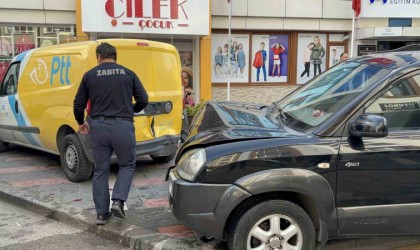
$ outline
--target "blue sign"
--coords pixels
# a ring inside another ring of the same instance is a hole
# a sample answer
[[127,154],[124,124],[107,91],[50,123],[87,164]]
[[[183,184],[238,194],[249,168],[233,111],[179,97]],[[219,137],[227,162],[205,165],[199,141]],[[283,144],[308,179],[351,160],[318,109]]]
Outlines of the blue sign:
[[[376,1],[374,0],[370,0],[371,3],[374,3]],[[387,0],[383,0],[384,5],[386,2],[387,4]]]

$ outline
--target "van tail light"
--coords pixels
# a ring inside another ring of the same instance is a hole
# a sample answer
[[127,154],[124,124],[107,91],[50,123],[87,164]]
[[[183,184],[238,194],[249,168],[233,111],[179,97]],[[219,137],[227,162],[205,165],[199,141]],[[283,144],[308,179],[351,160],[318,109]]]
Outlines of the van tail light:
[[138,41],[137,46],[149,46],[149,44],[145,42],[139,42]]

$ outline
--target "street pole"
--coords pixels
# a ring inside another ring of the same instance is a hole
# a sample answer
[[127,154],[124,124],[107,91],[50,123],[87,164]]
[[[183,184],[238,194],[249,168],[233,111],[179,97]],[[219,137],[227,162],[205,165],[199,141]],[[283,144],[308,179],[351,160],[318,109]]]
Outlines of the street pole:
[[231,38],[231,28],[232,10],[232,5],[231,1],[233,0],[228,0],[229,10],[229,18],[228,37],[228,71],[227,90],[227,101],[230,101],[230,87],[231,65],[231,45],[232,47]]
[[353,56],[354,45],[355,35],[355,16],[356,14],[354,10],[353,12],[352,27],[351,42],[350,54],[350,58],[354,57]]

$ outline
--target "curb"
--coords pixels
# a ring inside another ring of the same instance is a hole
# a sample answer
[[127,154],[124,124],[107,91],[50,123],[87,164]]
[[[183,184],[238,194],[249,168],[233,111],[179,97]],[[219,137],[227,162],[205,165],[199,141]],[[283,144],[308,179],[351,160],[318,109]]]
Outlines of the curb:
[[72,215],[71,213],[64,211],[60,209],[47,206],[29,198],[23,198],[12,194],[10,190],[4,190],[0,189],[0,200],[2,200],[16,206],[36,213],[42,216],[62,222],[83,230],[85,230],[112,241],[119,243],[132,249],[144,249],[142,248],[135,248],[135,246],[145,246],[138,237],[134,237],[135,233],[152,234],[156,234],[155,232],[149,231],[132,225],[119,220],[113,220],[104,226],[97,226],[92,219],[92,224],[79,214]]
[[[46,205],[29,197],[22,198],[18,194],[13,194],[17,191],[6,187],[0,184],[0,200],[48,218],[53,219],[92,233],[130,248],[138,250],[152,250],[156,249],[161,250],[210,250],[221,249],[216,245],[204,243],[192,238],[174,238],[130,224],[118,219],[114,219],[104,226],[99,226],[95,224],[95,220],[91,215],[87,216],[83,216],[81,211],[64,211],[60,206],[54,207]],[[340,249],[345,250],[374,250],[397,249],[404,247],[409,247],[415,245],[420,244],[420,237],[380,237],[378,238],[350,239],[337,241],[329,241],[325,247],[326,250]]]
[[95,224],[95,219],[91,215],[87,216],[83,216],[81,211],[66,211],[60,208],[60,206],[54,207],[46,205],[29,197],[23,197],[19,196],[19,191],[8,188],[0,184],[0,200],[48,218],[56,220],[86,231],[93,233],[101,237],[118,243],[136,250],[151,250],[155,249],[164,250],[214,250],[214,246],[199,242],[194,238],[174,238],[143,228],[127,223],[122,220],[115,218],[107,223],[105,226],[99,226]]

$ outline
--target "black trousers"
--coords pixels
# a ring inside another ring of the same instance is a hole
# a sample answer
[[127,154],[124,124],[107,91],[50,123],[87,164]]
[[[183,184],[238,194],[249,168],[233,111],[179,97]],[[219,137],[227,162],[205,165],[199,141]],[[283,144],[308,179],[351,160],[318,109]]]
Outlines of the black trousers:
[[117,199],[123,201],[127,200],[132,180],[135,172],[136,160],[136,144],[134,124],[132,122],[118,119],[116,120],[105,120],[101,118],[97,120],[91,120],[89,124],[90,126],[91,140],[95,167],[94,171],[92,192],[96,210],[98,214],[104,214],[109,212],[110,201],[109,190],[109,181],[110,159],[113,152],[116,154],[119,164],[119,170],[116,182],[113,188],[112,199]]
[[305,69],[302,73],[301,76],[302,78],[305,74],[306,72],[308,78],[310,73],[309,70],[310,72],[310,62],[305,62],[304,67],[305,65]]
[[321,64],[314,64],[314,76],[318,75],[317,74],[317,68],[320,75],[321,71]]

